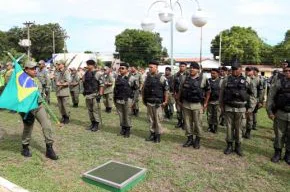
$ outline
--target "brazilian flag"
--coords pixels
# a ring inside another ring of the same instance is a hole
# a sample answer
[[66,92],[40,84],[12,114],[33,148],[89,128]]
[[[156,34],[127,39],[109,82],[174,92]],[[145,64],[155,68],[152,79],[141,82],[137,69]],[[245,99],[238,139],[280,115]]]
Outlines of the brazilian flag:
[[14,61],[14,70],[7,85],[6,86],[0,97],[0,108],[2,108],[19,112],[23,112],[26,113],[38,107],[38,98],[39,94],[37,84],[30,76],[23,71],[21,67],[17,61]]

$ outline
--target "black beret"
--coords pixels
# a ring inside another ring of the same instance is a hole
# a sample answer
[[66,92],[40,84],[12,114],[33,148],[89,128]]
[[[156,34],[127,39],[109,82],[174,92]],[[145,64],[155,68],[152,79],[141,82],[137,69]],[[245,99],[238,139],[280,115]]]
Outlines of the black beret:
[[197,62],[193,62],[190,64],[190,68],[200,69],[199,64]]
[[158,65],[159,65],[159,62],[155,60],[153,60],[149,62],[149,64]]
[[252,71],[254,69],[251,67],[246,67],[245,70],[248,71]]
[[253,70],[257,72],[259,72],[259,69],[257,67],[253,67]]
[[170,67],[166,67],[165,70],[167,70],[171,71],[171,68]]
[[224,66],[219,68],[221,69],[219,70],[228,71],[228,68]]
[[215,71],[215,72],[219,73],[219,69],[217,68],[212,68],[211,71]]
[[183,62],[179,63],[179,67],[181,65],[186,65],[187,67],[187,63]]
[[93,60],[87,60],[86,63],[88,65],[96,65],[96,62]]
[[131,66],[127,63],[124,62],[120,63],[120,66],[125,66],[123,67],[129,68]]

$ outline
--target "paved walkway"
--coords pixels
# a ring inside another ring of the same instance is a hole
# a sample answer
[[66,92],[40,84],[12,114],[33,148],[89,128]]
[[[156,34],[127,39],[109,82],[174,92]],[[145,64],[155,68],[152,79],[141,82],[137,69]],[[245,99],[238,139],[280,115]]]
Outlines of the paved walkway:
[[0,192],[28,192],[28,191],[16,185],[5,179],[1,177],[0,178]]

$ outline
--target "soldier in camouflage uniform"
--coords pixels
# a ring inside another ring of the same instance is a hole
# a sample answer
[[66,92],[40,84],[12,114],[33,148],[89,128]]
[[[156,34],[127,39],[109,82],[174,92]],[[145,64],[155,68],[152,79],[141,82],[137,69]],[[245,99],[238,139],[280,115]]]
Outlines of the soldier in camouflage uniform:
[[158,68],[159,62],[155,61],[151,61],[150,63],[149,61],[149,72],[146,77],[143,87],[142,92],[142,97],[144,105],[147,107],[147,114],[149,119],[150,125],[150,134],[146,141],[153,141],[156,143],[160,143],[163,130],[161,123],[162,115],[162,108],[163,108],[167,105],[168,101],[168,94],[169,88],[167,80],[164,76],[158,73]]
[[49,105],[50,103],[50,92],[51,82],[50,78],[49,73],[46,68],[45,62],[44,60],[40,60],[38,64],[37,77],[40,82],[42,85],[42,90],[41,95],[45,100]]
[[95,132],[99,130],[99,125],[101,121],[100,107],[101,106],[97,104],[98,98],[99,98],[103,95],[104,89],[104,81],[103,76],[100,72],[95,70],[96,62],[93,60],[89,60],[85,63],[87,63],[87,70],[84,75],[82,79],[83,79],[83,85],[84,89],[83,94],[85,96],[86,100],[86,105],[88,109],[89,119],[90,117],[91,125],[86,129]]
[[257,120],[257,114],[259,109],[263,107],[265,98],[266,84],[266,83],[265,79],[261,76],[258,75],[259,71],[260,70],[256,67],[254,67],[254,75],[256,79],[257,83],[257,103],[255,108],[253,112],[253,123],[252,130],[256,130]]
[[[53,135],[52,126],[45,109],[40,98],[38,100],[39,107],[35,109],[26,114],[27,113],[20,113],[21,117],[22,117],[24,126],[22,138],[22,144],[23,148],[21,154],[25,157],[31,157],[32,155],[29,149],[29,146],[30,142],[35,119],[38,121],[42,128],[42,131],[45,139],[46,147],[46,157],[51,159],[53,160],[57,160],[58,158],[53,149]],[[31,78],[35,78],[37,73],[36,72],[36,63],[32,62],[29,62],[25,64],[24,69],[25,67],[24,72],[28,74]],[[40,93],[43,89],[42,84],[38,79],[34,80],[37,82]]]
[[[224,66],[222,67],[220,67],[219,70],[219,76],[221,80],[225,79],[227,77],[228,73],[228,68]],[[224,115],[221,111],[220,117],[219,120],[220,118],[219,122],[220,120],[220,125],[223,126],[224,126],[225,122],[224,124]]]
[[166,107],[164,109],[165,115],[167,119],[171,119],[173,115],[174,111],[174,97],[173,92],[174,88],[173,81],[173,76],[171,74],[171,69],[170,67],[166,67],[165,70],[165,76],[168,82],[169,86],[169,90],[168,103]]
[[114,79],[111,73],[111,69],[108,67],[106,67],[104,73],[104,90],[103,101],[106,108],[106,112],[109,113],[111,113],[113,100],[113,87]]
[[284,159],[287,164],[290,165],[290,107],[290,64],[288,61],[287,64],[283,69],[283,74],[278,75],[275,81],[271,86],[268,97],[267,102],[267,111],[269,118],[274,121],[274,131],[275,135],[274,144],[275,153],[271,159],[271,161],[275,163],[279,162],[282,158],[282,150],[285,145],[285,154]]
[[227,76],[222,83],[220,95],[220,101],[221,109],[224,113],[225,120],[227,132],[226,140],[227,146],[223,153],[227,155],[233,153],[233,142],[235,142],[235,147],[234,151],[240,156],[243,156],[241,144],[242,140],[242,130],[243,128],[242,123],[242,119],[246,112],[247,114],[247,106],[250,106],[250,100],[249,95],[253,93],[253,85],[250,79],[242,75],[242,70],[241,66],[237,63],[233,63],[232,67],[232,71],[231,75]]
[[174,127],[179,128],[183,128],[183,122],[182,107],[180,107],[177,101],[177,97],[179,90],[180,85],[184,80],[187,75],[188,75],[187,68],[187,63],[181,62],[179,65],[179,70],[174,76],[173,86],[174,88],[174,95],[176,103],[177,117],[178,122],[176,126]]
[[245,71],[246,77],[248,77],[253,85],[253,94],[249,95],[250,99],[250,104],[247,108],[248,114],[247,112],[246,117],[245,121],[247,121],[242,125],[244,125],[243,136],[246,139],[250,139],[251,135],[252,134],[250,134],[253,127],[253,111],[254,111],[257,104],[257,91],[258,83],[256,78],[254,75],[254,68],[250,67],[246,67]]
[[143,81],[142,76],[133,65],[131,68],[131,70],[130,74],[136,79],[137,79],[139,87],[139,88],[133,91],[134,96],[133,100],[132,109],[132,114],[136,116],[138,116],[139,112],[139,102],[140,90],[142,89]]
[[69,71],[65,68],[65,62],[61,60],[57,62],[58,67],[58,71],[57,72],[55,75],[56,89],[56,93],[58,104],[59,110],[62,116],[62,118],[61,122],[65,124],[68,124],[69,122],[69,116],[70,112],[69,107],[69,96],[70,94],[69,89],[69,85],[71,80]]
[[219,70],[217,69],[212,69],[211,72],[211,78],[209,79],[209,83],[211,91],[209,102],[207,109],[208,125],[209,123],[208,131],[213,133],[217,133],[220,115],[221,114],[220,109],[219,100],[219,96],[221,84],[223,79],[219,78]]
[[71,80],[69,88],[70,88],[70,94],[72,99],[73,107],[76,108],[78,107],[79,101],[80,85],[80,79],[77,73],[77,72],[76,68],[72,68],[71,71]]
[[128,73],[129,64],[125,63],[121,63],[119,69],[119,74],[117,78],[116,77],[116,81],[114,89],[114,101],[118,114],[119,114],[121,131],[120,130],[120,135],[122,135],[126,138],[130,137],[130,131],[132,127],[130,113],[130,109],[132,105],[132,100],[134,97],[134,91],[139,89],[138,79],[137,79],[132,75]]
[[6,70],[4,74],[5,86],[7,85],[8,81],[9,81],[11,76],[13,72],[13,66],[11,62],[7,62],[6,66]]

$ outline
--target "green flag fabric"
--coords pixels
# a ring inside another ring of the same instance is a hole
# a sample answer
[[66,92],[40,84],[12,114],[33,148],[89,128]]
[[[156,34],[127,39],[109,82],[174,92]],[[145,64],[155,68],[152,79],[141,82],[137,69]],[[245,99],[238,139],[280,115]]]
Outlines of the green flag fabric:
[[38,107],[38,101],[39,93],[38,89],[37,84],[29,75],[24,72],[19,64],[15,59],[14,61],[14,70],[10,79],[0,97],[0,108],[2,108],[19,112],[23,112],[26,113]]

